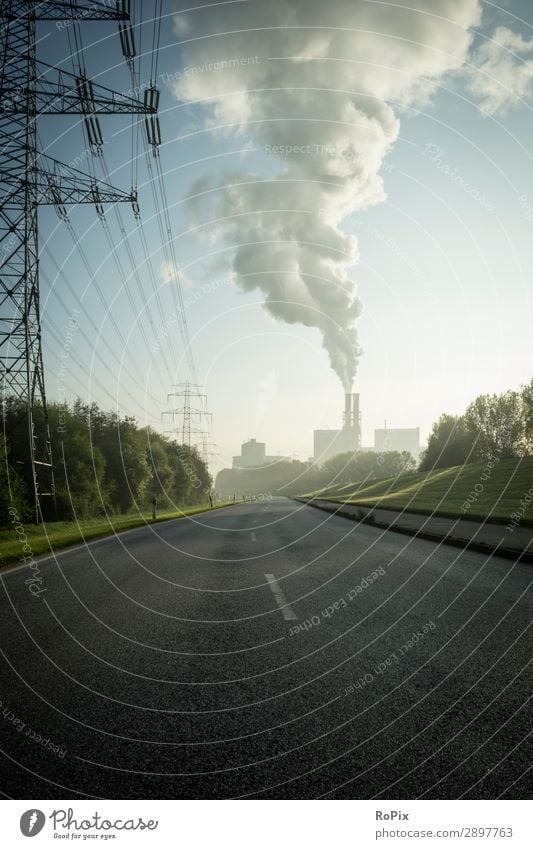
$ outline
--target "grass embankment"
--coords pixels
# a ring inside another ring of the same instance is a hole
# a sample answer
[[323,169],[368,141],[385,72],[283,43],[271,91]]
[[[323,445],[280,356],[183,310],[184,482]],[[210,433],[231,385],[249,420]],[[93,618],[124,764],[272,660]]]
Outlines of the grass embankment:
[[[182,518],[227,506],[230,502],[217,504],[212,508],[207,504],[161,514],[155,521],[151,517],[151,513],[120,515],[101,518],[76,521],[48,522],[45,526],[22,523],[23,531],[19,528],[17,532],[13,526],[0,528],[0,567],[20,561],[24,556],[29,557],[51,552],[67,547],[145,525],[167,521],[171,519]],[[31,554],[23,549],[25,542],[31,549]]]
[[[412,472],[397,477],[362,483],[352,483],[318,490],[303,497],[314,497],[346,503],[452,517],[458,517],[507,523],[514,512],[520,512],[520,525],[533,527],[533,499],[529,493],[533,493],[533,458],[502,460],[491,469],[484,464],[472,464],[425,472]],[[526,495],[530,503],[525,504]]]

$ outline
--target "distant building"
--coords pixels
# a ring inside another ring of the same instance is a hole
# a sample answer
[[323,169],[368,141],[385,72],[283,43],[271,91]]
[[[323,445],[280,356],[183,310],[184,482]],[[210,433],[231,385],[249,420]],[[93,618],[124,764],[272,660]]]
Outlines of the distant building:
[[331,429],[313,430],[313,463],[320,465],[338,454],[350,451],[372,451],[376,452],[397,451],[409,451],[416,460],[420,453],[420,428],[391,428],[375,429],[374,434],[374,447],[361,447],[361,426],[358,394],[345,394],[345,406],[342,429]]
[[289,459],[290,458],[278,455],[272,456],[266,455],[266,444],[255,439],[251,439],[241,444],[241,454],[233,457],[233,469],[249,469],[261,467],[276,462]]
[[330,429],[314,430],[313,458],[314,462],[321,465],[330,458],[340,453],[358,450],[360,446],[361,432],[359,406],[359,394],[345,394],[345,405],[343,426],[341,430]]
[[353,433],[349,432],[344,429],[339,430],[331,429],[324,429],[320,430],[314,430],[313,460],[317,463],[322,464],[328,459],[340,453],[357,450],[358,446]]
[[265,464],[266,450],[266,444],[262,442],[257,442],[256,439],[251,439],[241,445],[241,455],[233,457],[233,468],[254,468]]
[[374,430],[374,450],[379,452],[394,451],[409,451],[416,459],[420,451],[420,428],[383,428]]

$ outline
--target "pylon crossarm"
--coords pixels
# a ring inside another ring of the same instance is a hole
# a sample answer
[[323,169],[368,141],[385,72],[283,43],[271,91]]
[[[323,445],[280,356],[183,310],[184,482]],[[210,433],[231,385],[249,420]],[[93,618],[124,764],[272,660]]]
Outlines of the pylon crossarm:
[[[39,62],[34,92],[38,114],[156,114],[157,109],[148,102],[139,100],[65,71],[56,69],[46,63]],[[26,91],[20,85],[20,79],[16,71],[12,73],[8,70],[5,75],[2,93],[2,109],[5,115],[26,114]]]
[[67,0],[44,0],[38,3],[29,3],[24,0],[11,0],[10,9],[3,14],[9,20],[18,20],[26,18],[30,13],[38,20],[64,21],[66,25],[73,21],[129,21],[129,13],[118,8],[114,9],[98,0],[94,0],[90,4],[72,3]]

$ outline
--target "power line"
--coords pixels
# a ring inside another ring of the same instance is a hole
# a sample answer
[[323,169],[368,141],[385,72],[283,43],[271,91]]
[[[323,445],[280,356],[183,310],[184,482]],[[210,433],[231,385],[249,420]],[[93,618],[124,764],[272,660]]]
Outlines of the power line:
[[[97,144],[99,137],[98,113],[126,113],[132,109],[138,114],[155,114],[154,106],[93,85],[80,65],[78,78],[72,75],[38,78],[36,21],[50,20],[85,21],[129,21],[128,3],[111,10],[108,4],[92,0],[91,4],[45,0],[37,4],[28,0],[4,0],[0,7],[0,50],[4,60],[0,83],[0,169],[5,187],[0,198],[0,248],[2,255],[0,286],[0,353],[2,357],[2,395],[16,398],[25,408],[28,424],[29,462],[36,522],[42,518],[41,496],[46,492],[53,495],[53,469],[49,433],[42,352],[39,271],[39,233],[38,210],[42,203],[54,204],[62,215],[67,203],[94,203],[97,208],[112,198],[116,201],[136,202],[137,198],[108,185],[102,186],[90,175],[85,175],[64,164],[39,154],[37,135],[38,114],[82,114],[90,138]],[[36,423],[34,412],[40,406],[42,423]]]
[[[89,276],[89,282],[93,285],[99,296],[106,314],[109,318],[112,326],[121,342],[125,351],[127,344],[112,314],[110,307],[97,282],[87,257],[77,238],[73,227],[69,228],[76,249],[81,249],[81,255],[84,266]],[[138,377],[118,356],[116,352],[99,330],[95,323],[87,313],[86,315],[91,325],[96,334],[112,358],[130,379],[134,385],[138,386],[141,391],[145,392],[154,404],[159,405],[160,400],[148,392],[146,388],[139,382]],[[74,299],[81,304],[80,300],[67,277],[61,269],[48,246],[45,250]],[[55,297],[62,301],[55,285],[51,290]]]
[[[170,430],[165,432],[169,435],[179,436],[182,444],[190,448],[194,447],[199,450],[203,460],[207,463],[209,448],[209,432],[203,429],[203,421],[211,422],[212,414],[206,410],[207,397],[200,385],[187,382],[175,385],[174,391],[167,395],[167,403],[174,399],[179,399],[180,406],[162,412],[161,417],[162,422],[169,416],[173,426]],[[197,401],[197,406],[193,406],[193,401]]]

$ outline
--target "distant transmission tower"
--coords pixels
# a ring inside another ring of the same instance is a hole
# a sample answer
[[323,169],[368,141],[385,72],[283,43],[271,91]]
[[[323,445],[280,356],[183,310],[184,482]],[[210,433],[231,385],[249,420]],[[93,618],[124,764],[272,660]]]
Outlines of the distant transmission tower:
[[[172,399],[178,399],[178,406],[162,413],[162,423],[166,417],[171,419],[173,427],[164,433],[178,439],[181,444],[197,448],[203,460],[207,463],[211,450],[210,435],[208,430],[203,429],[204,421],[211,423],[212,415],[206,409],[207,397],[200,385],[187,381],[174,387],[175,391],[167,395],[167,403],[172,404]],[[195,400],[197,406],[192,406]]]
[[57,115],[82,114],[91,147],[98,147],[103,141],[98,121],[99,114],[145,114],[149,138],[157,127],[157,91],[154,85],[146,91],[143,102],[95,84],[82,72],[76,76],[37,60],[36,21],[62,21],[68,26],[93,21],[115,21],[119,24],[122,49],[126,60],[131,61],[134,49],[129,0],[81,3],[58,0],[27,2],[20,0],[2,0],[0,4],[0,48],[2,68],[0,82],[0,268],[0,355],[3,398],[12,397],[20,402],[27,416],[31,473],[36,522],[42,519],[41,496],[54,494],[53,473],[43,367],[39,297],[39,262],[38,209],[41,204],[54,205],[62,217],[66,216],[65,204],[94,204],[99,212],[105,203],[128,202],[137,210],[137,198],[134,190],[129,194],[38,152],[37,117],[42,114]]

